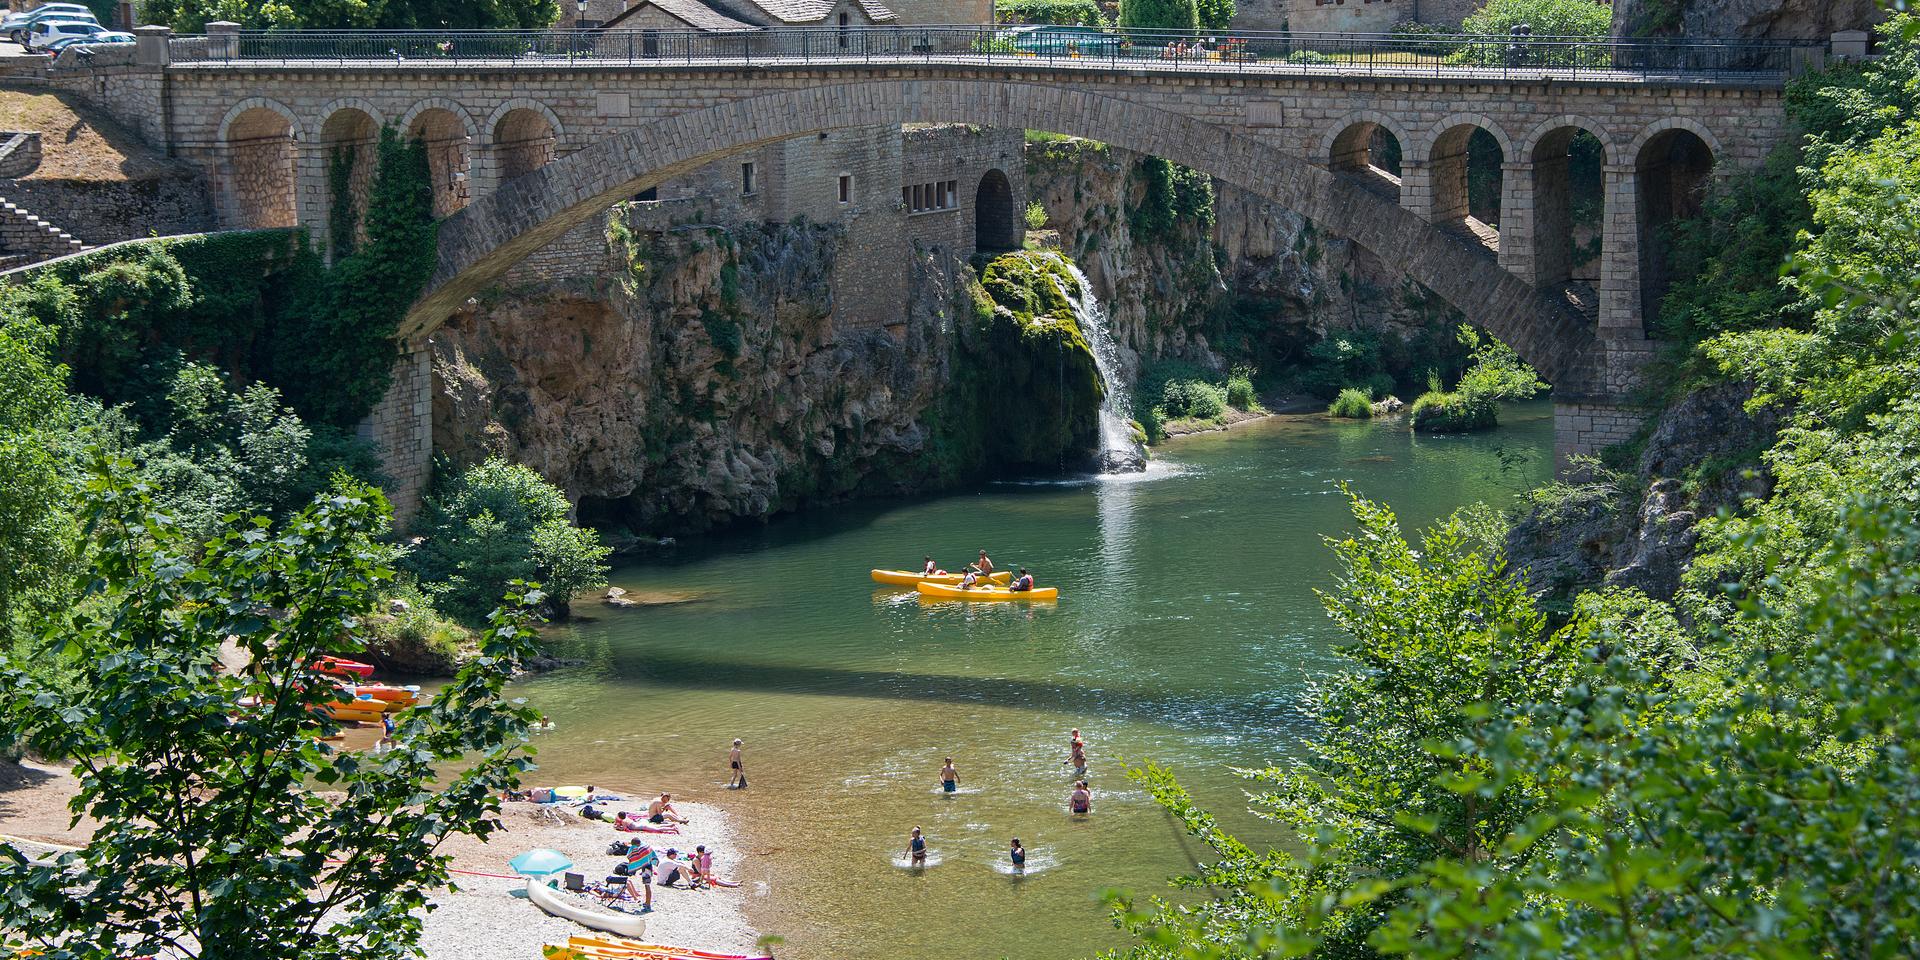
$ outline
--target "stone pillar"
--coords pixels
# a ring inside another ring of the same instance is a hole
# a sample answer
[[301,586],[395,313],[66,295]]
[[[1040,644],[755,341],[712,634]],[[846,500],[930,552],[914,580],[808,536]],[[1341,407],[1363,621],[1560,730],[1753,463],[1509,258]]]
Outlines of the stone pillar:
[[396,528],[403,528],[417,515],[432,472],[432,373],[430,344],[403,345],[388,392],[359,426],[359,435],[373,443],[383,472],[389,479],[386,493],[393,506]]
[[332,208],[329,172],[329,151],[327,145],[320,142],[317,131],[313,140],[294,144],[296,207],[299,225],[307,231],[316,251],[330,262],[332,258],[329,233],[329,221]]
[[1443,137],[1435,145],[1435,154],[1428,161],[1429,194],[1431,199],[1429,219],[1437,224],[1462,220],[1469,215],[1470,209],[1468,186],[1468,137]]
[[1509,159],[1502,164],[1502,193],[1500,213],[1498,263],[1506,270],[1531,283],[1537,283],[1535,257],[1535,197],[1532,164]]
[[1570,459],[1575,456],[1595,456],[1607,447],[1631,440],[1649,415],[1648,410],[1630,405],[1588,400],[1575,400],[1568,402],[1556,401],[1554,405],[1555,427],[1555,474],[1560,477],[1575,472]]
[[1639,341],[1645,338],[1641,313],[1638,176],[1634,166],[1609,164],[1604,167],[1604,204],[1601,236],[1602,246],[1598,331],[1603,340]]
[[1863,59],[1867,56],[1870,40],[1870,33],[1862,30],[1839,31],[1831,35],[1831,53],[1835,60],[1854,60]]
[[208,54],[210,59],[219,60],[234,60],[239,58],[239,24],[231,21],[216,21],[206,24],[208,43]]
[[497,152],[492,140],[493,130],[483,130],[468,144],[469,158],[468,186],[470,203],[496,192],[499,186]]
[[1530,247],[1533,271],[1532,280],[1536,286],[1556,286],[1568,282],[1572,272],[1571,238],[1573,233],[1570,196],[1572,187],[1569,171],[1569,157],[1562,153],[1533,161],[1529,182],[1532,205],[1532,230]]
[[1422,160],[1402,156],[1400,202],[1405,209],[1424,220],[1437,223],[1443,218],[1434,209],[1436,205],[1434,174],[1435,167]]
[[133,31],[136,36],[135,63],[139,67],[164,68],[170,61],[172,31],[168,26],[150,25],[138,27]]

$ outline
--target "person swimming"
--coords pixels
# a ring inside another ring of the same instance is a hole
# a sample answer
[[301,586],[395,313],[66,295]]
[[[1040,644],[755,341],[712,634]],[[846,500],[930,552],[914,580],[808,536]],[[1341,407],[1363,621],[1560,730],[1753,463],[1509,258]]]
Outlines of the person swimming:
[[1011,839],[1010,854],[1010,859],[1015,872],[1023,872],[1026,861],[1026,853],[1019,838],[1015,837]]
[[945,793],[957,793],[957,772],[952,757],[946,757],[944,765],[941,771],[941,783]]
[[920,826],[914,826],[910,834],[909,853],[910,865],[914,867],[924,867],[927,855],[927,846]]

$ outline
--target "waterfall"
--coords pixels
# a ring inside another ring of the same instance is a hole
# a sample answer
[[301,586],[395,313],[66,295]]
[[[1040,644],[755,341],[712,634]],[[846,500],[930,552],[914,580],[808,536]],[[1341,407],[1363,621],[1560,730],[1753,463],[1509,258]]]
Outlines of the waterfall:
[[1071,260],[1061,255],[1060,261],[1073,276],[1076,290],[1061,289],[1072,305],[1077,323],[1092,349],[1097,369],[1105,389],[1100,411],[1100,468],[1103,473],[1139,472],[1146,468],[1146,451],[1133,438],[1131,392],[1124,378],[1118,344],[1113,338],[1108,317],[1085,275]]

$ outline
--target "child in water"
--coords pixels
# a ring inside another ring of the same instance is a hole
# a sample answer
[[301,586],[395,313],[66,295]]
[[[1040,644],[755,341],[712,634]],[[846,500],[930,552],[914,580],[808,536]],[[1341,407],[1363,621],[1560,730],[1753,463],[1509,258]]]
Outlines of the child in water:
[[915,868],[924,868],[926,859],[926,843],[919,825],[911,829],[909,847],[910,865]]
[[957,790],[957,772],[952,757],[946,757],[944,766],[941,771],[941,781],[944,792],[954,794]]
[[1018,837],[1011,839],[1010,854],[1010,859],[1015,873],[1023,873],[1026,860],[1026,853]]

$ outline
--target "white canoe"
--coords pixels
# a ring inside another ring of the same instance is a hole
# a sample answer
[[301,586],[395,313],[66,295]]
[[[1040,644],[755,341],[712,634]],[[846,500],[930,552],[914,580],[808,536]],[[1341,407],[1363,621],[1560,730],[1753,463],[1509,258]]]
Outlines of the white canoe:
[[548,914],[575,922],[596,930],[636,938],[644,935],[646,924],[645,918],[625,914],[590,909],[538,878],[529,878],[527,890],[530,900]]

